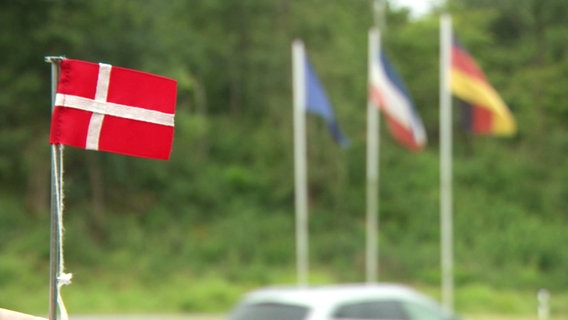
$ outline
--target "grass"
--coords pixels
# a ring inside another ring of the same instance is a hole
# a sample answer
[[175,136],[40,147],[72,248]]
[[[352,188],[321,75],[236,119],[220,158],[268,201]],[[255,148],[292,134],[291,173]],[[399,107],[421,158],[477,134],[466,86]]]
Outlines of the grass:
[[[461,314],[468,315],[467,319],[480,320],[510,320],[538,319],[537,313],[538,307],[537,293],[538,289],[532,290],[495,289],[483,284],[474,284],[457,288],[456,301],[456,308]],[[551,315],[550,320],[555,320],[568,319],[568,294],[565,292],[556,292],[551,295],[549,306]]]
[[[73,284],[62,289],[62,294],[70,314],[188,314],[193,313],[224,314],[244,292],[259,286],[270,284],[295,283],[296,279],[293,268],[287,265],[277,269],[257,261],[231,264],[231,255],[221,255],[214,245],[210,251],[214,259],[204,260],[202,256],[186,255],[184,259],[170,260],[171,254],[167,247],[173,244],[164,240],[163,247],[149,249],[145,243],[161,244],[160,239],[146,239],[153,235],[134,228],[118,226],[137,239],[116,245],[117,249],[104,253],[104,262],[99,261],[103,253],[84,236],[85,229],[80,225],[72,225],[66,232],[66,254],[74,259],[67,259],[67,271],[74,274]],[[49,292],[48,283],[49,268],[48,264],[49,252],[45,242],[49,240],[48,228],[29,225],[24,215],[0,215],[0,227],[4,227],[0,236],[0,293],[0,307],[38,315],[45,314],[48,309]],[[480,320],[514,320],[537,319],[537,305],[536,294],[538,287],[519,288],[498,286],[487,281],[474,283],[470,278],[468,284],[458,283],[455,289],[455,308],[465,319]],[[551,320],[568,320],[568,291],[551,293]],[[330,268],[323,271],[315,265],[310,274],[310,283],[330,283],[344,279]],[[439,289],[433,279],[429,284],[415,286],[420,290],[439,300]],[[0,195],[0,199],[5,212],[22,212],[15,201],[8,201]],[[198,239],[200,247],[211,243],[210,238]],[[185,237],[181,237],[180,243],[190,243]],[[169,232],[176,234],[177,229],[172,227]],[[227,221],[229,227],[238,222]],[[182,236],[187,233],[179,227]],[[161,230],[158,235],[163,238]]]
[[[209,314],[213,317],[227,312],[243,293],[253,288],[270,283],[281,283],[285,279],[284,283],[294,283],[294,276],[288,271],[276,271],[268,278],[264,279],[267,283],[232,281],[222,274],[211,271],[205,274],[178,273],[158,274],[152,279],[140,279],[135,275],[122,272],[85,275],[86,270],[76,270],[74,283],[62,289],[62,295],[69,313],[73,315],[90,314],[180,314],[185,315],[193,313]],[[467,320],[537,320],[537,307],[536,290],[497,289],[484,284],[472,284],[455,287],[455,309]],[[18,280],[0,288],[1,307],[37,315],[45,314],[48,307],[48,285],[42,283],[39,287],[36,282],[30,282],[25,287],[17,286]],[[551,298],[551,316],[549,320],[568,320],[568,293],[553,292]],[[332,277],[324,273],[314,274],[313,282],[324,283],[332,282]],[[415,286],[420,290],[439,300],[437,288]]]

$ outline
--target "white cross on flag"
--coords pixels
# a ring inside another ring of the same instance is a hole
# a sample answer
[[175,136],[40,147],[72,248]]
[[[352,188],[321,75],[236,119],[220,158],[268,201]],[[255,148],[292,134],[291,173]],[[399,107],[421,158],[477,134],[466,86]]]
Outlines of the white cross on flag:
[[85,149],[105,151],[133,156],[166,160],[170,156],[173,139],[177,83],[172,79],[135,70],[117,67],[102,63],[94,63],[70,59],[63,59],[60,64],[61,68],[51,125],[50,144],[63,144]]

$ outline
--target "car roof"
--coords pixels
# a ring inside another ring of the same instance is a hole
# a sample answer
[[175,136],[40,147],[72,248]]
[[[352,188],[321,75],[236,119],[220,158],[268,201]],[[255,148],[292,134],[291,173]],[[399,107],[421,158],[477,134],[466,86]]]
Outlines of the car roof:
[[370,299],[400,299],[420,302],[430,304],[436,304],[435,301],[411,288],[400,284],[388,284],[384,283],[378,284],[357,283],[353,284],[341,284],[314,286],[274,286],[257,289],[245,295],[241,303],[255,304],[256,303],[281,303],[297,305],[312,308],[321,308],[327,305],[331,307],[344,303],[369,300]]

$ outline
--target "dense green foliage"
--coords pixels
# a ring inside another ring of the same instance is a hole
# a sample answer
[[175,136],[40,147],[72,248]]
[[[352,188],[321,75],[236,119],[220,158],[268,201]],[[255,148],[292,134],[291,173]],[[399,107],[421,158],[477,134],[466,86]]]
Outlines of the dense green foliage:
[[[290,41],[302,37],[343,128],[353,144],[346,150],[334,144],[320,118],[307,116],[312,281],[364,281],[367,54],[367,31],[373,23],[370,1],[282,0],[206,0],[194,1],[172,0],[45,0],[23,1],[0,0],[0,261],[0,302],[17,309],[44,308],[47,300],[23,306],[18,298],[31,291],[47,295],[49,248],[49,178],[50,66],[43,61],[45,56],[60,55],[90,61],[100,61],[168,76],[179,80],[175,139],[171,161],[164,162],[65,148],[65,254],[68,271],[75,273],[75,286],[86,292],[106,292],[89,306],[75,305],[80,310],[120,310],[122,289],[151,288],[179,303],[172,310],[190,311],[229,305],[241,290],[267,283],[295,282],[294,201]],[[540,286],[561,291],[568,280],[567,222],[568,194],[568,163],[563,159],[568,148],[568,92],[565,88],[568,71],[568,27],[564,21],[568,3],[563,0],[506,0],[502,1],[454,0],[448,8],[453,14],[455,30],[505,100],[518,121],[519,133],[514,138],[474,137],[454,129],[454,210],[456,290],[481,283],[492,288],[535,292]],[[388,10],[384,47],[410,89],[427,130],[430,143],[424,152],[414,154],[397,145],[382,127],[380,166],[380,279],[436,287],[439,283],[439,232],[438,13],[412,20],[406,10]],[[211,304],[172,296],[194,290],[182,290],[176,284],[193,282],[217,301]],[[201,286],[203,279],[214,279],[211,286]],[[108,302],[114,291],[117,303]]]

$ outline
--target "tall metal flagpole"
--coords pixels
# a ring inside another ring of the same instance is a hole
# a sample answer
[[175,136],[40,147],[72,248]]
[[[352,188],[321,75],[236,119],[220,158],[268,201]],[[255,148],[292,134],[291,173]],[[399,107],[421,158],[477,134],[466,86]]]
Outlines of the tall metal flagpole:
[[[61,158],[61,150],[60,146],[52,145],[51,150],[51,222],[50,253],[49,302],[49,319],[53,320],[57,319],[58,293],[58,282],[57,278],[59,274],[60,260],[61,255],[60,248],[61,239],[60,224],[60,211],[62,200],[61,185],[62,163],[57,160]],[[45,61],[51,64],[51,111],[53,111],[55,104],[56,87],[59,79],[59,64],[63,57],[46,57]]]
[[[366,243],[366,274],[367,282],[372,283],[378,281],[378,216],[378,157],[379,135],[379,111],[368,96],[367,109],[367,192],[366,198],[367,200]],[[371,84],[371,72],[372,60],[377,58],[378,31],[375,29],[369,30],[369,63],[369,87]]]
[[[378,196],[379,190],[379,154],[380,132],[380,113],[378,107],[373,103],[368,94],[367,105],[367,162],[366,215],[366,278],[368,283],[378,282],[379,256],[378,242],[379,224],[378,214],[379,208]],[[384,23],[384,10],[385,4],[383,0],[373,0],[374,24],[376,25],[369,31],[368,42],[368,91],[372,83],[372,67],[379,55],[380,45],[380,29]]]
[[440,184],[441,204],[440,208],[441,238],[441,257],[442,279],[442,302],[448,309],[453,310],[453,292],[454,288],[453,277],[453,238],[452,187],[452,116],[450,86],[450,67],[451,59],[450,55],[452,35],[451,17],[447,14],[441,15],[440,38]]
[[295,192],[296,226],[296,257],[298,285],[302,286],[307,285],[308,279],[308,247],[308,217],[307,194],[306,138],[305,127],[305,103],[306,99],[305,72],[305,51],[303,42],[299,40],[294,40],[292,47],[293,77],[293,105],[294,134]]

